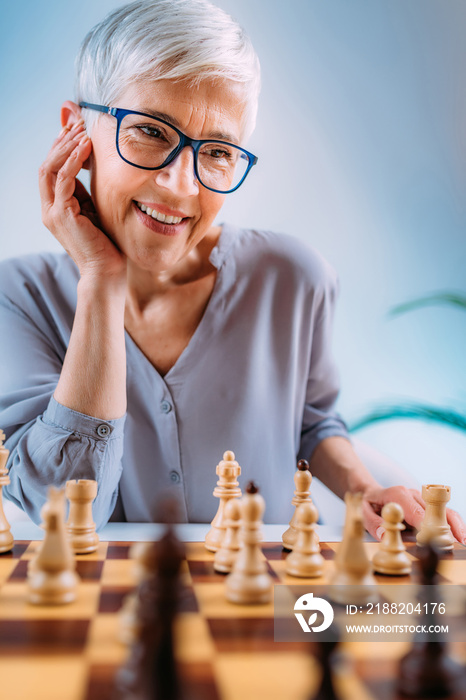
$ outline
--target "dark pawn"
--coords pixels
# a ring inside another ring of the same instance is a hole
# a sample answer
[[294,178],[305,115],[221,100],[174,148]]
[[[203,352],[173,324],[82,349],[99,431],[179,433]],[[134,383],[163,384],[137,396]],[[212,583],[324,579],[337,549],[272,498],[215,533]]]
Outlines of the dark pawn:
[[[464,670],[446,654],[446,644],[438,639],[435,634],[431,634],[427,642],[423,634],[420,642],[415,639],[411,650],[401,659],[399,667],[398,689],[401,694],[413,698],[444,698],[453,695],[459,688],[459,684],[464,675]],[[423,547],[419,557],[421,568],[421,587],[436,585],[439,553],[432,544],[428,544]],[[425,625],[436,625],[438,621],[434,613],[426,613],[418,623]],[[419,599],[422,605],[425,601],[422,595],[423,589],[421,588]],[[432,596],[426,596],[426,601],[432,601]]]
[[177,611],[180,592],[180,569],[184,556],[184,547],[175,534],[172,527],[168,526],[165,534],[159,542],[154,544],[155,554],[154,558],[155,568],[151,575],[142,583],[138,593],[138,614],[141,624],[140,636],[132,647],[128,660],[116,676],[116,700],[182,700],[183,694],[174,651],[173,624]]
[[334,686],[333,677],[333,668],[335,664],[335,660],[336,650],[339,643],[339,636],[336,628],[333,626],[326,631],[326,637],[331,636],[331,640],[324,642],[318,642],[314,643],[314,653],[321,666],[322,672],[322,678],[318,689],[316,693],[309,697],[309,700],[341,700],[337,694]]

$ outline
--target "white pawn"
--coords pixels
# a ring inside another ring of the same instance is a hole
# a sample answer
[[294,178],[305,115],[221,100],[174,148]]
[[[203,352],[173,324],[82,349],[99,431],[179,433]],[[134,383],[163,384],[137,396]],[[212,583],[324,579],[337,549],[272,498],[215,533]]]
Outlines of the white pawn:
[[365,532],[362,515],[362,493],[345,493],[346,512],[345,523],[342,540],[340,544],[334,560],[335,570],[329,578],[329,597],[335,602],[343,604],[363,604],[376,601],[378,597],[376,591],[376,582],[372,574],[372,568],[364,547],[363,537]]
[[45,535],[38,553],[35,558],[30,561],[28,569],[28,578],[29,602],[36,604],[52,605],[70,603],[75,600],[79,579],[75,570],[76,566],[71,547],[65,528],[65,502],[63,489],[57,489],[49,487],[49,499],[42,508],[41,513]]
[[316,530],[316,525],[318,518],[318,512],[316,507],[311,502],[305,502],[298,506],[296,510],[296,526],[298,533],[292,552],[287,556],[285,568],[287,573],[292,576],[301,577],[317,577],[322,575],[324,566],[324,559],[320,553],[320,548]]
[[283,533],[282,540],[283,547],[288,550],[292,550],[298,534],[296,525],[297,519],[297,509],[301,503],[311,502],[310,490],[312,479],[312,475],[309,469],[309,465],[307,461],[303,459],[298,462],[294,478],[295,487],[294,496],[291,502],[295,507],[294,512],[289,524],[289,528]]
[[239,532],[241,525],[241,511],[239,499],[235,498],[228,501],[225,507],[224,514],[226,527],[227,527],[223,542],[219,550],[215,553],[213,566],[216,571],[222,573],[230,573],[239,551],[241,547],[239,536]]
[[446,510],[446,505],[451,496],[451,490],[450,486],[429,484],[422,486],[422,496],[426,504],[425,516],[416,538],[418,545],[424,545],[431,541],[439,549],[443,551],[448,551],[452,550],[456,540],[452,534],[451,529],[447,521]]
[[67,481],[65,493],[70,503],[69,513],[67,523],[67,530],[73,550],[75,554],[86,554],[96,551],[100,539],[96,533],[96,526],[93,520],[92,509],[92,504],[97,495],[97,482],[93,480],[80,479]]
[[205,538],[205,547],[212,552],[216,552],[220,547],[226,531],[224,509],[227,502],[232,498],[241,497],[241,492],[237,479],[241,472],[241,468],[235,458],[233,451],[226,451],[223,456],[223,460],[216,466],[216,473],[219,477],[216,487],[213,492],[214,496],[220,499],[218,510],[211,524],[211,528]]
[[261,532],[262,518],[265,507],[264,498],[258,493],[258,487],[251,481],[246,488],[246,493],[241,500],[241,516],[242,520],[240,534],[242,546],[235,561],[232,572],[226,577],[225,586],[225,594],[228,601],[238,604],[264,604],[271,601],[273,590],[272,579],[268,573],[265,560],[260,545],[262,538]]
[[404,514],[402,507],[396,503],[387,503],[382,509],[383,526],[385,531],[378,549],[372,560],[373,569],[378,573],[390,575],[405,575],[411,572],[412,565],[401,537],[401,531],[405,529],[403,522]]
[[11,533],[10,525],[5,515],[3,508],[2,488],[10,483],[8,472],[6,465],[9,454],[9,451],[5,448],[3,444],[5,437],[3,430],[0,430],[0,553],[9,552],[13,547],[14,539]]

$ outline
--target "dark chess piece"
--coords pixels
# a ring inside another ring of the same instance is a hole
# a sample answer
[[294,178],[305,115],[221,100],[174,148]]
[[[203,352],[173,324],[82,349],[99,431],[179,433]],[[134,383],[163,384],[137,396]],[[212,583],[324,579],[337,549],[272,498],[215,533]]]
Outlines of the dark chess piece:
[[[398,689],[401,694],[413,698],[445,698],[451,696],[458,690],[460,682],[464,681],[465,670],[446,654],[446,642],[439,639],[439,634],[431,633],[426,640],[426,633],[421,633],[422,636],[415,637],[412,648],[400,661],[398,681]],[[428,604],[425,609],[424,604],[434,602],[431,587],[437,583],[437,570],[439,558],[439,551],[429,542],[423,547],[419,557],[422,573],[419,600],[425,613],[418,623],[426,627],[438,625],[438,621],[432,605]]]
[[328,641],[322,642],[316,642],[312,645],[314,648],[314,653],[321,666],[322,676],[317,692],[310,697],[309,700],[341,700],[335,689],[333,677],[333,671],[335,664],[336,651],[340,640],[337,628],[333,624],[325,633]]
[[140,635],[133,645],[127,662],[118,672],[116,680],[116,699],[121,700],[182,700],[183,694],[174,651],[173,625],[177,612],[180,593],[180,567],[185,555],[183,546],[176,536],[172,526],[167,526],[166,533],[158,543],[154,543],[155,553],[154,557],[155,569],[149,577],[143,581],[138,592],[138,618],[140,622]]

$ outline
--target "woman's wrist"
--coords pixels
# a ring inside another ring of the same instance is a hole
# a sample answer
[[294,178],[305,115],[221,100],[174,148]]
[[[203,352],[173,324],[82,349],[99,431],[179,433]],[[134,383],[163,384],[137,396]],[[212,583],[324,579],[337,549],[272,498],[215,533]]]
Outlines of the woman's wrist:
[[126,280],[126,270],[124,274],[99,274],[93,271],[82,272],[77,288],[78,300],[89,301],[93,301],[101,303],[109,302],[113,306],[120,304],[124,308],[127,287]]
[[364,494],[380,487],[374,478],[368,471],[355,452],[349,440],[339,436],[333,436],[323,440],[316,448],[310,464],[312,474],[318,478],[342,499],[347,491],[353,493],[360,492]]

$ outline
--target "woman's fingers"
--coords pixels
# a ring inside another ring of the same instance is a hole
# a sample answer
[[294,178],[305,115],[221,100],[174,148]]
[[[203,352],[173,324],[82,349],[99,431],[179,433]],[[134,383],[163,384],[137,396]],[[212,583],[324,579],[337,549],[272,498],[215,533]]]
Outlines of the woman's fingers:
[[73,259],[83,276],[89,272],[94,276],[98,274],[107,279],[110,273],[113,279],[126,280],[126,259],[110,239],[101,229],[96,211],[90,196],[77,178],[79,173],[92,151],[92,144],[84,129],[83,122],[79,122],[70,129],[64,128],[55,141],[39,172],[39,182],[43,222]]
[[75,146],[63,165],[62,165],[57,173],[55,187],[55,202],[60,202],[66,206],[75,205],[74,209],[78,208],[78,201],[74,198],[75,188],[75,181],[84,163],[90,155],[91,143],[88,136],[84,134]]
[[83,122],[79,121],[70,129],[63,129],[59,136],[55,141],[46,158],[43,165],[47,171],[56,172],[60,169],[73,149],[79,141],[85,132]]
[[66,131],[64,129],[54,143],[47,157],[39,170],[39,186],[41,199],[43,203],[49,206],[53,204],[55,197],[55,186],[57,174],[67,161],[73,151],[77,146],[84,134],[83,122],[78,122],[73,128]]
[[76,185],[76,179],[85,161],[89,156],[92,148],[90,140],[83,130],[83,124],[79,123],[75,127],[59,136],[39,172],[39,186],[41,198],[43,223],[54,233],[57,225],[70,210],[75,215],[80,213],[79,201],[74,197]]
[[[383,522],[381,516],[376,513],[371,506],[367,501],[363,500],[362,506],[362,510],[364,525],[367,530],[375,539],[380,540],[383,533],[383,528],[381,527]],[[382,529],[382,533],[378,532]]]
[[93,225],[99,228],[101,227],[98,215],[91,197],[86,189],[79,179],[75,179],[75,189],[74,196],[78,201],[82,215],[89,219]]
[[451,528],[453,534],[456,539],[464,545],[466,545],[466,526],[463,520],[459,514],[455,511],[451,509],[447,508],[446,511],[447,516],[447,520]]

